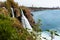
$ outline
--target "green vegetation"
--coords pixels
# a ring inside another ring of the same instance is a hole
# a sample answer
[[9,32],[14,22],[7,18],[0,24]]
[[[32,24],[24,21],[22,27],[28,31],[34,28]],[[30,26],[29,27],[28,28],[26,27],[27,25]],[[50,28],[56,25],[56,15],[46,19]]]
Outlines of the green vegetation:
[[58,33],[57,35],[57,31],[53,30],[45,30],[50,33],[51,40],[55,39],[54,38],[54,36],[60,36]]
[[0,40],[19,40],[19,37],[17,32],[15,28],[12,27],[13,20],[12,22],[11,18],[3,16],[5,15],[0,15]]
[[[27,8],[23,7],[25,6],[19,7],[18,4],[16,3],[12,0],[7,0],[7,1],[2,4],[4,4],[6,8],[0,8],[0,40],[36,40],[39,35],[40,35],[40,40],[43,40],[41,38],[48,40],[47,39],[47,38],[41,36],[42,32],[43,32],[40,26],[41,26],[41,20],[39,19],[37,23],[34,25],[33,29],[35,32],[34,34],[32,31],[31,36],[27,31],[27,30],[22,27],[22,25],[17,18],[14,18],[10,17],[11,13],[11,7],[16,8],[14,9],[18,12],[16,12],[18,14],[19,13],[20,15],[20,12],[17,11],[19,11],[19,8],[22,9],[26,9],[27,12]],[[51,34],[50,38],[51,36],[51,40],[53,40],[54,36],[55,35],[60,36],[60,35],[58,35],[56,31],[49,30],[45,30],[47,31]],[[8,15],[6,16],[7,13]],[[39,34],[37,33],[40,32]],[[9,12],[7,12],[7,11],[8,11]],[[28,13],[29,13],[29,12],[28,11]],[[4,14],[5,14],[6,15],[4,15]]]
[[0,14],[0,40],[34,40],[32,35],[31,35],[24,29],[23,28],[23,27],[19,29],[20,28],[13,27],[14,20],[10,17],[9,16],[5,16]]
[[[36,35],[35,33],[36,38],[36,40],[39,35],[39,40],[43,40],[44,39],[47,40],[49,40],[45,37],[42,37],[42,34],[43,30],[41,28],[41,24],[42,26],[41,21],[39,18],[35,26],[35,27],[34,31],[35,29]],[[55,36],[59,36],[60,37],[60,35],[58,33],[58,31],[52,30],[44,30],[50,33],[49,35],[51,39],[52,40],[53,40]],[[43,38],[43,39],[42,39],[42,38]]]
[[[23,28],[21,22],[16,18],[12,18],[11,15],[11,7],[17,10],[18,8],[18,11],[16,12],[18,15],[19,8],[17,3],[16,3],[12,0],[7,0],[7,1],[3,3],[3,4],[5,8],[1,7],[0,10],[0,40],[35,40],[35,37],[34,39],[32,34],[31,36],[27,31],[27,30]],[[20,14],[20,13],[19,12],[19,14]]]

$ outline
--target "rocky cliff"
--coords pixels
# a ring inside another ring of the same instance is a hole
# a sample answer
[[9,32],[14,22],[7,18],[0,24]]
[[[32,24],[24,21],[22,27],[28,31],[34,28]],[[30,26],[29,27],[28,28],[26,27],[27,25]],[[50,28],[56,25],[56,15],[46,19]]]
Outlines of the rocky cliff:
[[12,8],[13,8],[15,16],[15,18],[17,18],[21,23],[21,18],[20,20],[21,16],[20,8],[21,10],[22,8],[25,16],[26,16],[30,23],[32,27],[36,24],[35,23],[31,14],[28,8],[22,6],[18,6],[18,4],[13,1],[15,0],[7,0],[7,1],[3,3],[4,2],[0,2],[0,8],[4,10],[1,10],[1,12],[2,12],[6,15],[10,15],[12,17],[11,7]]
[[[11,17],[11,19],[12,19],[14,20],[12,25],[14,26],[12,27],[18,28],[19,31],[21,28],[22,33],[18,32],[22,35],[20,35],[21,37],[24,33],[24,31],[23,28],[24,30],[21,20],[21,13],[20,9],[22,9],[24,13],[24,14],[28,20],[29,22],[32,27],[33,28],[34,28],[35,22],[33,19],[33,18],[28,8],[22,6],[18,6],[18,4],[13,1],[15,0],[8,0],[5,2],[0,2],[0,14],[4,14],[4,16],[8,16]],[[33,37],[28,35],[26,31],[27,36],[26,34],[27,38],[26,40],[34,40]],[[13,19],[12,16],[12,12],[11,8],[13,8],[15,16]],[[32,37],[32,38],[31,39],[31,37]]]

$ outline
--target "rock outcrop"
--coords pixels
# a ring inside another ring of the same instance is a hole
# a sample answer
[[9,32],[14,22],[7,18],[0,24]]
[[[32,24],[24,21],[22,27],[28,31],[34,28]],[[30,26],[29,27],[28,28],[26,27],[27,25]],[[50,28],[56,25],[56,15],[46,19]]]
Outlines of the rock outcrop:
[[[13,8],[14,12],[16,18],[21,22],[21,14],[20,9],[23,9],[24,14],[27,18],[30,23],[30,24],[34,29],[35,22],[28,8],[22,6],[18,6],[18,4],[13,1],[15,0],[7,0],[7,1],[3,3],[1,1],[0,3],[0,7],[6,7],[2,9],[5,9],[3,11],[10,13],[8,14],[11,16],[12,16],[11,12],[11,8]],[[3,13],[7,15],[8,15],[7,13]]]
[[33,18],[29,9],[25,7],[21,6],[20,5],[20,10],[22,7],[24,14],[30,23],[30,24],[34,29],[35,22]]
[[[10,16],[14,21],[12,25],[13,25],[13,27],[15,27],[18,28],[19,30],[22,29],[22,31],[25,31],[23,30],[23,26],[21,21],[21,8],[23,10],[24,14],[28,20],[31,26],[32,26],[32,28],[36,28],[34,26],[35,25],[35,22],[28,8],[22,6],[18,6],[18,4],[14,2],[14,0],[7,0],[6,2],[0,2],[0,14],[4,14],[4,16]],[[32,36],[29,36],[29,35],[27,36],[26,40],[32,40],[33,38]],[[11,8],[13,8],[14,14],[15,15],[15,18],[12,18],[12,11]],[[20,33],[21,34],[21,36],[25,36],[25,35],[22,35],[26,33],[23,32],[23,34],[22,33]],[[21,32],[19,31],[19,32]],[[32,38],[31,37],[32,37]]]
[[4,14],[4,16],[8,16],[8,11],[5,7],[1,7],[3,8],[0,8],[0,14]]

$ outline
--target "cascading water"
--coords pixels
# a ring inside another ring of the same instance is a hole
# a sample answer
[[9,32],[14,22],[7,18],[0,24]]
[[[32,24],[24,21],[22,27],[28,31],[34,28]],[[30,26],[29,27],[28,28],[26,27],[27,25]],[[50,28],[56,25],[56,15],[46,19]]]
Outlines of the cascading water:
[[22,8],[21,10],[22,18],[21,16],[23,26],[26,30],[27,29],[28,32],[32,32],[32,28],[28,20],[24,15]]
[[12,16],[14,19],[14,13],[13,8],[11,8],[12,12]]
[[[31,32],[35,35],[37,36],[37,32],[34,31],[30,24],[28,20],[24,15],[22,8],[21,10],[22,18],[21,16],[23,26],[26,30],[27,27],[27,31],[31,34]],[[35,38],[35,36],[32,37]],[[36,40],[37,40],[37,39],[36,38]]]

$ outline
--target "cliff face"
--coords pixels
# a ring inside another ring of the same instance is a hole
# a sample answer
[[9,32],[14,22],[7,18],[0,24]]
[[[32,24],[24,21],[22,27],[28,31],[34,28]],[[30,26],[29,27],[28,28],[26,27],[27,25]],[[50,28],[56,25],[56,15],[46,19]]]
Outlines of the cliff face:
[[[15,18],[10,17],[8,16],[4,16],[1,12],[0,14],[0,40],[34,40],[32,35],[31,35],[23,28],[21,23]],[[3,9],[2,8],[2,10],[3,10]],[[8,37],[8,35],[9,35],[9,36]]]
[[2,7],[1,9],[0,7],[0,14],[5,14],[3,15],[8,16],[8,10],[6,8]]
[[21,6],[23,7],[19,7],[23,9],[24,14],[30,23],[33,28],[34,28],[35,22],[33,18],[29,9],[25,7]]
[[[3,16],[10,16],[12,20],[13,19],[14,20],[12,25],[13,25],[13,27],[18,28],[18,31],[20,33],[20,35],[22,37],[24,36],[24,38],[26,38],[26,40],[34,40],[32,36],[28,34],[28,32],[24,32],[25,29],[24,29],[21,21],[21,12],[20,9],[22,9],[23,11],[25,16],[25,15],[32,27],[35,25],[35,22],[34,22],[33,18],[28,8],[25,7],[18,6],[18,4],[16,3],[13,0],[7,0],[6,2],[0,2],[0,14],[4,14]],[[12,11],[11,8],[13,8],[14,11],[14,14],[15,14],[15,18],[12,18]],[[20,33],[20,31],[22,32]],[[25,35],[26,34],[26,35]],[[26,36],[26,37],[25,37]]]
[[[2,9],[4,10],[1,11],[7,12],[3,14],[12,16],[11,8],[13,8],[14,12],[16,18],[21,22],[21,14],[20,9],[23,9],[24,15],[26,16],[32,27],[36,24],[35,23],[31,14],[28,8],[21,6],[23,7],[19,6],[17,6],[19,5],[12,0],[7,0],[6,2],[2,3],[1,1],[0,6],[1,7],[6,7]],[[9,14],[8,15],[8,13],[9,13]]]

